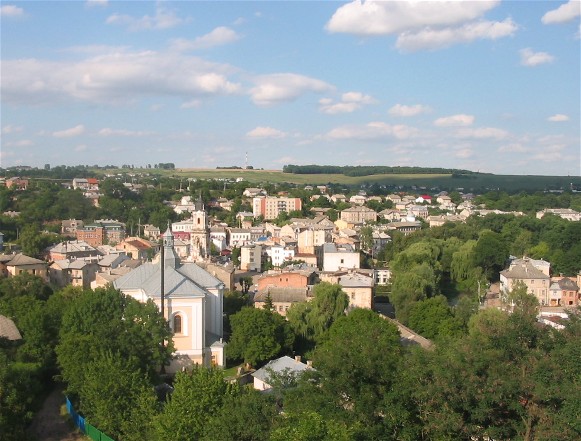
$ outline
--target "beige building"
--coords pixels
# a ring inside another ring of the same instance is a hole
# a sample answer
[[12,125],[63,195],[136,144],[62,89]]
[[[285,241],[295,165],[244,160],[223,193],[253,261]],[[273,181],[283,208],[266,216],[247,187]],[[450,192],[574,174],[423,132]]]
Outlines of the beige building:
[[280,213],[284,212],[289,213],[293,211],[298,211],[302,209],[302,202],[300,198],[278,197],[266,196],[264,197],[257,197],[253,198],[253,215],[255,218],[261,216],[266,220],[276,219]]
[[377,221],[377,214],[374,210],[364,206],[356,206],[343,210],[340,215],[340,219],[349,223],[356,224],[363,223],[367,221],[371,221],[373,222]]
[[49,278],[50,282],[57,286],[62,287],[69,285],[81,287],[84,289],[88,289],[91,287],[91,283],[96,280],[96,274],[99,269],[99,265],[94,262],[88,262],[80,259],[74,260],[65,259],[55,261],[48,267]]
[[262,246],[254,244],[249,244],[241,247],[240,262],[240,269],[244,271],[261,271],[261,258]]
[[23,254],[15,254],[10,260],[6,260],[4,264],[8,275],[12,276],[16,276],[22,273],[27,273],[41,277],[44,281],[48,281],[48,267],[47,263],[41,260],[27,256]]
[[536,260],[524,257],[523,259],[516,259],[512,261],[508,269],[500,272],[500,287],[501,295],[506,296],[510,291],[514,289],[516,284],[521,282],[526,285],[528,293],[534,295],[538,300],[541,306],[551,305],[549,293],[550,281],[550,263],[542,260]]

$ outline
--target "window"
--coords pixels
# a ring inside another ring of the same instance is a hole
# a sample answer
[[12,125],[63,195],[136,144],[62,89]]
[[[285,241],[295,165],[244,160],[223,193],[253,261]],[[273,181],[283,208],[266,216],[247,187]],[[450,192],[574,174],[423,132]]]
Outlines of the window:
[[173,329],[175,334],[181,334],[182,332],[182,319],[181,315],[177,314],[174,316],[173,325]]

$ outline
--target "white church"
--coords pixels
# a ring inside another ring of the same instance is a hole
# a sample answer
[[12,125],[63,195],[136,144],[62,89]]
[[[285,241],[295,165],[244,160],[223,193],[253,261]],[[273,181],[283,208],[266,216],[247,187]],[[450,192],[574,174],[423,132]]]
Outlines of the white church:
[[152,299],[161,311],[161,281],[163,264],[164,286],[164,314],[173,332],[173,340],[176,350],[174,359],[166,371],[171,373],[194,364],[225,366],[223,335],[223,295],[225,286],[221,281],[197,265],[193,260],[199,260],[207,251],[206,219],[197,217],[195,212],[193,221],[195,234],[191,236],[193,240],[192,254],[188,262],[181,262],[174,249],[174,236],[169,228],[163,236],[163,262],[160,254],[156,261],[142,265],[114,281],[114,287],[126,294],[142,302]]

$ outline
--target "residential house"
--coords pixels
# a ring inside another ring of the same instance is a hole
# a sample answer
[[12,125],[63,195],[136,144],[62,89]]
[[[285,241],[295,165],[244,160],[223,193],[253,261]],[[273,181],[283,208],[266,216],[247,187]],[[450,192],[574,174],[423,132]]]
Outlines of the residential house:
[[514,289],[516,284],[520,282],[524,283],[527,288],[527,292],[535,296],[538,300],[541,306],[545,306],[551,303],[549,299],[550,275],[550,263],[543,260],[536,260],[525,257],[521,259],[515,259],[511,261],[509,268],[500,272],[500,286],[501,296],[506,296],[510,291]]
[[402,233],[407,236],[407,235],[411,234],[416,231],[421,229],[421,224],[419,221],[411,220],[404,220],[406,221],[392,222],[388,223],[387,226],[388,229],[398,231]]
[[144,237],[149,240],[157,241],[160,239],[161,233],[160,229],[159,228],[155,226],[150,224],[146,224],[145,226],[144,224],[143,235]]
[[333,243],[327,243],[323,245],[323,271],[328,272],[333,272],[344,269],[360,268],[360,254],[350,245],[340,245]]
[[288,267],[281,270],[275,270],[264,273],[258,279],[256,283],[258,290],[263,290],[269,287],[279,287],[302,288],[318,283],[318,275],[315,267],[302,266],[297,269],[293,267]]
[[431,204],[432,202],[432,197],[429,195],[424,194],[419,196],[415,199],[415,203],[421,204],[424,203]]
[[77,228],[76,236],[77,240],[81,240],[86,242],[92,246],[97,246],[105,244],[117,244],[124,240],[125,236],[125,224],[112,220],[107,219],[103,220],[96,220],[94,223],[86,225],[82,228]]
[[347,295],[349,299],[349,308],[361,308],[372,309],[373,305],[373,292],[375,284],[374,275],[374,271],[369,271],[350,269],[350,270],[327,272],[322,272],[320,275],[322,281],[341,285],[342,289]]
[[68,220],[63,220],[61,224],[61,235],[65,236],[76,237],[77,228],[83,228],[84,224],[83,220],[70,219]]
[[74,241],[67,241],[59,243],[48,249],[48,261],[55,261],[67,259],[71,260],[80,259],[87,261],[97,262],[104,254],[94,247],[83,241],[76,240]]
[[378,285],[387,285],[389,282],[391,278],[391,270],[388,268],[375,268],[375,284]]
[[347,197],[343,194],[335,194],[331,196],[331,200],[336,204],[341,202],[345,202],[347,201]]
[[561,208],[552,209],[548,208],[540,211],[536,213],[536,219],[540,219],[546,214],[552,214],[558,216],[562,218],[571,221],[581,221],[581,213],[571,209]]
[[259,188],[247,188],[243,191],[242,195],[249,198],[253,198],[261,196],[266,196],[267,194],[266,190]]
[[312,368],[310,363],[306,364],[301,362],[301,357],[298,356],[293,359],[287,356],[271,361],[264,366],[253,373],[252,375],[254,379],[254,389],[261,391],[272,389],[272,381],[276,376],[285,375],[291,375],[294,377],[298,377],[305,371]]
[[255,271],[260,272],[262,267],[261,268],[262,254],[262,246],[255,244],[246,244],[241,247],[240,262],[240,269],[243,271]]
[[361,195],[354,195],[349,198],[349,203],[353,205],[361,206],[365,204],[367,202],[367,198],[365,196]]
[[29,182],[28,179],[22,179],[18,177],[13,177],[5,180],[5,184],[7,188],[13,188],[16,190],[26,190],[28,187]]
[[10,260],[6,260],[4,263],[6,273],[10,276],[14,277],[22,273],[27,273],[38,276],[45,281],[48,281],[48,267],[47,263],[41,260],[21,254],[11,255]]
[[420,205],[410,205],[407,209],[407,216],[411,216],[415,218],[427,219],[429,215],[428,209],[426,206]]
[[575,307],[579,305],[579,287],[575,278],[559,276],[560,277],[552,277],[549,292],[549,306],[554,306]]
[[288,262],[293,260],[295,255],[296,249],[292,246],[286,246],[274,244],[265,248],[264,253],[269,257],[271,262],[274,267],[280,267],[284,264]]
[[52,262],[48,268],[49,278],[50,282],[59,287],[63,287],[69,285],[81,287],[88,290],[95,279],[100,266],[96,263],[83,260],[76,260],[64,259]]
[[127,237],[120,243],[116,245],[116,249],[122,250],[129,256],[134,259],[145,261],[152,258],[159,250],[159,246],[157,243],[153,242],[137,237]]
[[226,228],[222,227],[215,226],[210,228],[210,242],[219,253],[227,247],[227,232]]
[[240,247],[246,244],[251,242],[251,233],[250,229],[234,228],[229,228],[228,231],[229,238],[228,241],[228,246],[233,247]]
[[[224,283],[195,263],[182,263],[173,249],[173,236],[169,228],[163,236],[164,259],[159,258],[156,262],[146,263],[115,280],[112,285],[124,293],[142,302],[153,300],[161,310],[162,294],[164,316],[169,323],[173,334],[173,341],[176,351],[174,358],[166,371],[172,374],[197,363],[207,366],[216,365],[221,366],[225,364],[223,336],[223,303]],[[161,288],[162,272],[164,284]]]
[[253,299],[254,307],[257,308],[264,308],[269,296],[273,306],[273,311],[284,317],[291,306],[296,303],[310,301],[312,298],[311,288],[307,286],[305,287],[289,287],[267,286],[266,288],[258,290]]
[[358,206],[356,207],[352,207],[341,211],[340,215],[340,219],[352,224],[359,224],[367,222],[377,222],[377,212],[370,208],[363,206]]
[[406,216],[399,211],[400,210],[389,209],[385,209],[378,213],[378,217],[381,219],[392,221],[397,221],[401,220],[402,217]]

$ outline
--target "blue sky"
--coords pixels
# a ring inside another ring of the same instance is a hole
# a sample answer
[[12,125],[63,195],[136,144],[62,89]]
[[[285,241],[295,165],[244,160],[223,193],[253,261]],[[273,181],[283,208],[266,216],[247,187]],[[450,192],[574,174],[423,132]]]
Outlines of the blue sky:
[[580,1],[384,1],[378,2],[226,1],[107,1],[1,1],[1,166],[19,165],[146,164],[173,162],[179,167],[214,168],[218,166],[245,165],[245,154],[254,168],[280,169],[284,164],[395,165],[460,168],[502,174],[581,175],[580,120]]

